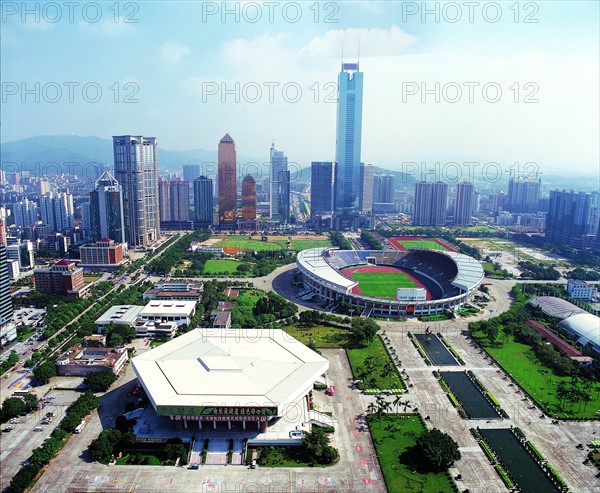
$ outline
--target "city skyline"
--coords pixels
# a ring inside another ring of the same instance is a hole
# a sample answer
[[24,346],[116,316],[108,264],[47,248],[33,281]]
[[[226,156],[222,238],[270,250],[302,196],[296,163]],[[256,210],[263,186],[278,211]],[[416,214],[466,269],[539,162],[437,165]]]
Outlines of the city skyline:
[[[106,11],[97,26],[78,17],[75,22],[22,22],[19,15],[8,16],[3,26],[1,67],[4,74],[22,74],[4,86],[2,142],[49,133],[105,136],[113,131],[159,135],[166,149],[212,149],[216,128],[227,127],[250,156],[261,156],[261,141],[273,136],[295,161],[308,164],[314,160],[334,160],[335,72],[344,50],[344,60],[356,60],[359,42],[361,70],[369,74],[365,103],[363,159],[380,166],[399,170],[401,163],[498,162],[506,170],[514,163],[534,162],[541,170],[557,170],[569,162],[577,172],[596,172],[598,159],[598,32],[597,28],[598,4],[593,2],[544,2],[531,22],[524,22],[525,11],[515,23],[513,11],[503,7],[501,22],[488,22],[478,13],[472,23],[465,12],[458,24],[439,13],[439,19],[406,14],[404,2],[339,4],[335,22],[324,22],[324,10],[316,23],[312,12],[305,8],[300,23],[286,22],[279,13],[273,22],[250,22],[240,15],[235,34],[224,28],[235,19],[203,15],[201,3],[155,3],[141,5],[135,23],[115,22]],[[134,66],[111,55],[124,42],[141,49],[142,59],[154,61]],[[89,68],[56,57],[68,52],[75,61],[84,51],[95,54],[99,63]],[[387,135],[411,136],[391,146]],[[278,83],[271,102],[266,82]],[[67,81],[74,81],[73,102],[69,100]],[[500,87],[503,96],[493,103],[493,89]],[[468,83],[478,83],[470,102]],[[84,101],[81,89],[87,83],[90,93]],[[197,112],[211,115],[210,119],[195,119]],[[295,83],[301,90],[300,100],[295,102]],[[103,95],[95,102],[95,88],[99,87]],[[491,90],[483,96],[482,87],[489,82]],[[462,97],[455,103],[457,87]],[[56,85],[62,96],[56,100]],[[222,89],[235,91],[229,97]],[[320,131],[312,133],[316,121]],[[475,48],[469,40],[479,39]],[[289,83],[285,95],[280,90]]]

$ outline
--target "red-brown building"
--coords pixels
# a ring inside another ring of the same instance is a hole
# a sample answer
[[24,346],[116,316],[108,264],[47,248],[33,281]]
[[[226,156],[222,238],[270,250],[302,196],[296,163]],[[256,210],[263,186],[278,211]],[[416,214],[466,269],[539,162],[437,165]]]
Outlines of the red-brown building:
[[77,267],[73,262],[63,259],[48,267],[34,270],[35,287],[37,291],[48,294],[57,295],[66,295],[78,297],[83,296],[85,283],[84,284],[83,268]]
[[80,253],[81,261],[80,265],[86,271],[103,271],[118,270],[122,264],[126,262],[125,256],[126,250],[125,244],[116,242],[108,238],[103,238],[95,243],[90,243],[80,247]]
[[242,218],[245,220],[254,220],[256,217],[256,183],[254,178],[249,174],[242,180]]

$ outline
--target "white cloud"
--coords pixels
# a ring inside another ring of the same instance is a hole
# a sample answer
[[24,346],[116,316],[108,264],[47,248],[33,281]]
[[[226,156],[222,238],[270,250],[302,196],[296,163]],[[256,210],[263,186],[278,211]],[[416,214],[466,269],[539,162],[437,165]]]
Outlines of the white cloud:
[[182,57],[191,52],[190,48],[187,46],[175,41],[166,41],[162,46],[159,52],[159,57],[162,62],[170,64],[174,64],[178,62]]
[[401,55],[407,53],[411,47],[416,44],[417,39],[405,32],[397,26],[393,25],[389,29],[373,28],[351,28],[343,30],[331,30],[326,33],[311,40],[303,51],[313,57],[340,57],[343,48],[346,56],[354,59],[360,42],[360,56],[364,57]]

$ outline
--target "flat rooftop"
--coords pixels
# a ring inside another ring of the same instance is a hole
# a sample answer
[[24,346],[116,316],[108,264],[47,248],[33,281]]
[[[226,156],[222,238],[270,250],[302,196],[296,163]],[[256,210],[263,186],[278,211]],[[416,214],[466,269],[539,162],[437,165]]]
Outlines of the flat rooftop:
[[133,324],[137,317],[144,307],[137,305],[115,305],[107,310],[107,311],[96,320],[96,325],[107,325],[111,323],[122,324]]
[[139,312],[140,316],[149,315],[188,315],[194,310],[196,303],[195,301],[174,300],[152,300]]

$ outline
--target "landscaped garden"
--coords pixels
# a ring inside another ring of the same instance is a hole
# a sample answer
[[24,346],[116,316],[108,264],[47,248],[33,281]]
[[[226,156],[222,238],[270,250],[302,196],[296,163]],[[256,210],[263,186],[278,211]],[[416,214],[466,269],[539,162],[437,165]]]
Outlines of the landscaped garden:
[[391,359],[380,337],[376,336],[369,344],[362,347],[347,348],[347,353],[350,365],[355,379],[362,380],[358,384],[358,388],[365,389],[377,388],[382,389],[405,389],[406,387],[397,370],[396,366]]
[[315,346],[319,348],[337,348],[346,346],[352,340],[352,334],[348,329],[325,323],[308,326],[298,324],[294,324],[283,327],[286,332],[301,342],[306,345],[313,341]]
[[226,274],[234,274],[239,273],[238,268],[242,265],[247,265],[250,270],[250,266],[247,264],[236,260],[226,259],[210,259],[205,262],[203,271],[203,275]]
[[[485,350],[536,402],[546,413],[558,418],[577,418],[590,419],[597,418],[600,407],[600,382],[596,381],[585,374],[585,370],[578,367],[547,343],[523,321],[530,319],[548,322],[542,312],[527,305],[529,296],[522,293],[522,287],[518,284],[513,291],[515,299],[512,308],[503,314],[487,321],[475,322],[469,325],[473,337]],[[533,290],[534,286],[530,285],[527,289]]]
[[386,484],[387,490],[391,492],[414,493],[420,492],[427,493],[452,492],[458,491],[446,470],[435,472],[423,459],[422,455],[416,452],[417,438],[422,435],[426,428],[419,414],[383,414],[379,419],[369,416],[369,425],[373,441]]

